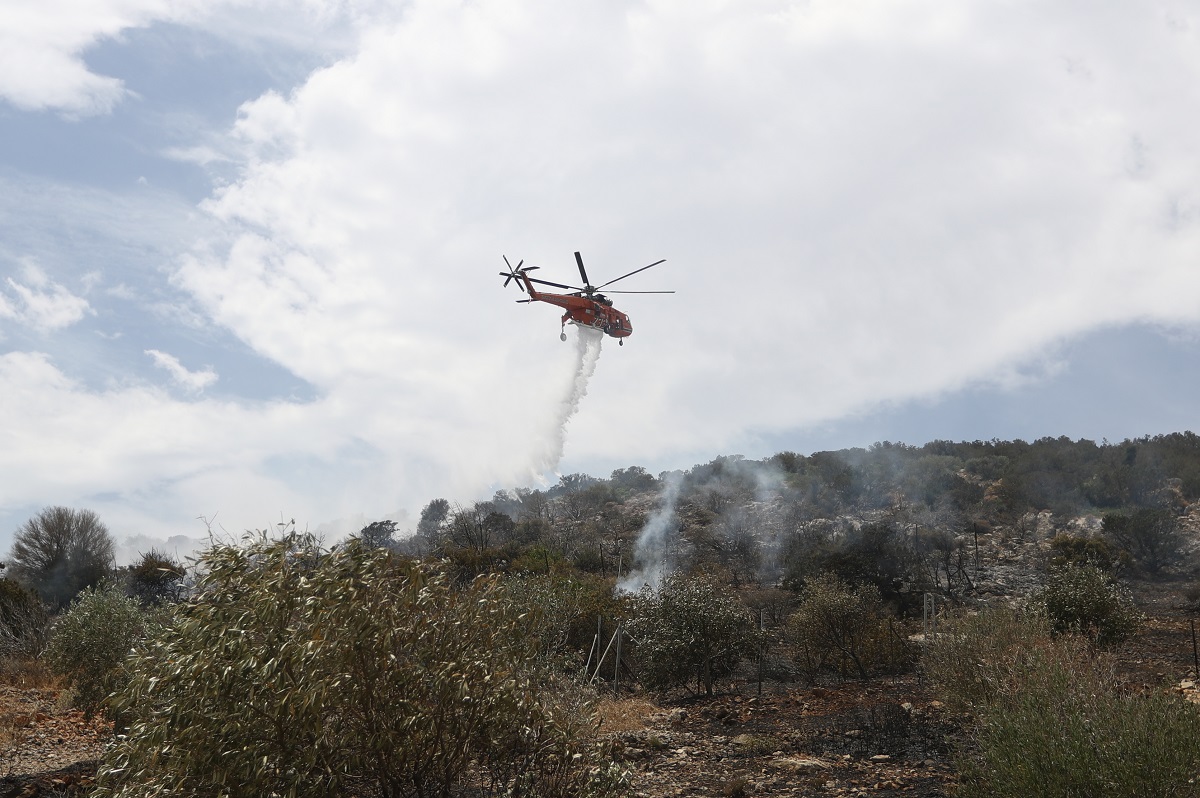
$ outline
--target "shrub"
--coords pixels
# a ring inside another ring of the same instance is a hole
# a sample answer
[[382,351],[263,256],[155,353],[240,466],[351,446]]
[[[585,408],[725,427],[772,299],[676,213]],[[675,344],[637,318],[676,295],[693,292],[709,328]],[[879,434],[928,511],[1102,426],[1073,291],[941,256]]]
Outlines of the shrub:
[[1157,573],[1165,566],[1178,562],[1181,555],[1183,541],[1178,529],[1174,513],[1168,509],[1142,508],[1130,514],[1111,513],[1105,514],[1102,520],[1103,531],[1108,536],[1137,563],[1153,573]]
[[978,711],[995,700],[1005,688],[1005,682],[1020,660],[1031,649],[1050,642],[1050,630],[1044,614],[1034,611],[1020,611],[1008,608],[994,608],[972,613],[949,617],[941,621],[939,632],[927,640],[921,659],[922,668],[934,686],[940,698],[957,711]]
[[852,662],[861,678],[867,679],[869,667],[882,664],[896,665],[905,659],[906,643],[901,642],[899,651],[894,644],[900,639],[891,630],[879,591],[872,585],[849,586],[833,574],[824,574],[807,582],[796,611],[788,621],[788,632],[797,649],[797,660],[803,670],[812,676],[835,659],[845,658]]
[[49,618],[47,611],[38,597],[15,580],[4,578],[0,580],[0,656],[15,656],[21,658],[35,658],[40,656],[48,640]]
[[72,703],[90,716],[103,706],[108,695],[125,685],[129,677],[124,663],[134,645],[146,636],[149,620],[137,601],[124,595],[112,582],[99,587],[86,589],[54,625],[46,659],[52,671],[66,678],[72,692]]
[[732,673],[739,661],[757,651],[758,637],[746,609],[731,595],[706,578],[675,575],[666,579],[657,594],[647,587],[635,596],[628,631],[636,641],[642,679],[649,687],[660,689],[685,685],[693,678],[712,696],[715,679]]
[[617,785],[620,779],[589,744],[595,717],[586,704],[557,702],[533,667],[536,644],[525,617],[493,580],[477,580],[460,590],[439,566],[427,566],[354,542],[325,553],[309,535],[290,535],[279,541],[251,537],[241,546],[217,546],[202,556],[196,595],[180,606],[165,631],[140,649],[131,663],[133,676],[117,703],[133,717],[127,733],[107,751],[96,794],[104,797],[173,794],[324,796],[329,794],[448,795],[462,788],[473,772],[498,795],[597,795]]
[[1049,566],[1051,570],[1057,571],[1074,566],[1091,565],[1109,574],[1116,574],[1131,560],[1126,552],[1115,550],[1105,539],[1072,535],[1063,533],[1055,536],[1050,543],[1050,555]]
[[1039,597],[1039,602],[1044,608],[1052,629],[1055,633],[1072,633],[1084,635],[1096,645],[1103,646],[1124,640],[1134,631],[1141,617],[1133,607],[1127,595],[1120,590],[1108,574],[1093,566],[1074,566],[1051,575],[1044,590]]
[[1198,795],[1194,776],[1200,768],[1200,710],[1164,689],[1139,695],[1122,689],[1105,660],[1089,657],[1084,647],[1063,640],[1029,649],[1021,666],[981,716],[975,753],[963,762],[963,798],[1013,798],[1036,795],[1046,798],[1139,798]]

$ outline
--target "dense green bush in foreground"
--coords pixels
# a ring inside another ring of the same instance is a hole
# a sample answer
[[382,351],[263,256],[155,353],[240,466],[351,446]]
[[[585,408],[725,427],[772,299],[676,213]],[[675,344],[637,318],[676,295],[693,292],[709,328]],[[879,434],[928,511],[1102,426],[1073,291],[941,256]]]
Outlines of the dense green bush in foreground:
[[139,649],[130,663],[131,681],[115,703],[130,719],[129,731],[107,753],[100,774],[98,796],[199,795],[252,795],[323,796],[348,792],[394,796],[447,795],[473,773],[474,785],[493,794],[543,796],[600,795],[618,786],[621,776],[596,756],[593,715],[584,704],[569,706],[535,673],[536,645],[521,610],[494,581],[480,580],[465,589],[454,589],[440,571],[355,542],[326,554],[306,535],[276,541],[257,540],[242,547],[218,546],[204,556],[196,598],[181,606],[166,631]]

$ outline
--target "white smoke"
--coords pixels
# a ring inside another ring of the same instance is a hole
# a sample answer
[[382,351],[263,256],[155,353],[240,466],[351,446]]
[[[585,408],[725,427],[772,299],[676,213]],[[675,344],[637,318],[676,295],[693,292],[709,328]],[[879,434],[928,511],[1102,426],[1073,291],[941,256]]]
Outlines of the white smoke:
[[659,508],[648,518],[639,535],[634,548],[634,569],[617,584],[617,592],[634,593],[646,587],[656,593],[669,572],[670,560],[668,549],[669,537],[678,527],[675,510],[684,477],[682,473],[675,472],[667,475]]
[[589,381],[596,369],[604,336],[603,332],[589,328],[576,327],[575,348],[576,355],[574,373],[559,404],[551,429],[546,437],[544,450],[535,458],[534,471],[535,478],[556,471],[565,449],[567,425],[579,408],[581,400],[586,394]]

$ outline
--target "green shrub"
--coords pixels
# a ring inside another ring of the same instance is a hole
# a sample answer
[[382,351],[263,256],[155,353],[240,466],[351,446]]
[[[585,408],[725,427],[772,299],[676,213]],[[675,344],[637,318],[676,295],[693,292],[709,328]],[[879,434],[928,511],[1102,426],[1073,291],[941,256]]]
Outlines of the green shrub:
[[108,750],[98,778],[98,796],[201,795],[449,795],[473,779],[489,784],[494,795],[599,796],[620,784],[620,774],[601,761],[591,740],[595,718],[586,702],[565,703],[537,672],[534,627],[494,580],[477,580],[458,590],[442,567],[420,565],[386,550],[352,542],[326,553],[309,535],[291,535],[280,541],[252,538],[240,546],[216,546],[201,558],[196,596],[178,607],[169,627],[137,652],[119,704],[132,718],[127,734]]
[[86,589],[73,602],[65,614],[55,623],[45,657],[52,671],[66,678],[72,693],[72,703],[90,716],[103,706],[107,697],[127,683],[129,674],[125,666],[126,659],[135,645],[146,636],[150,620],[136,600],[128,597],[113,583],[105,583],[99,587]]
[[1072,535],[1063,533],[1055,536],[1050,543],[1050,553],[1049,566],[1051,571],[1060,571],[1068,567],[1090,565],[1110,574],[1116,574],[1131,561],[1128,553],[1114,549],[1106,539]]
[[878,589],[870,584],[850,586],[833,574],[823,574],[806,582],[796,611],[787,622],[788,633],[796,648],[797,663],[810,677],[835,662],[850,661],[861,678],[867,678],[869,669],[877,666],[900,667],[912,657],[908,645],[892,628]]
[[731,674],[738,663],[758,650],[758,636],[747,611],[732,595],[707,578],[675,575],[666,579],[657,593],[646,587],[635,596],[628,631],[635,640],[641,678],[648,687],[659,689],[685,685],[694,678],[710,696],[717,678]]
[[983,714],[978,728],[976,752],[963,761],[962,798],[1023,798],[1034,795],[1046,798],[1161,798],[1200,795],[1195,777],[1200,768],[1200,709],[1163,689],[1140,695],[1122,690],[1105,660],[1089,657],[1085,648],[1061,638],[1052,644],[1033,647]]
[[1108,513],[1103,516],[1102,523],[1104,533],[1111,539],[1136,562],[1152,573],[1157,573],[1165,566],[1177,563],[1182,555],[1183,537],[1180,532],[1175,515],[1171,510],[1163,508],[1142,508],[1130,513]]
[[1054,632],[1081,634],[1097,645],[1104,646],[1124,640],[1136,629],[1141,617],[1133,607],[1127,595],[1119,589],[1108,574],[1093,566],[1073,566],[1051,575],[1039,598]]

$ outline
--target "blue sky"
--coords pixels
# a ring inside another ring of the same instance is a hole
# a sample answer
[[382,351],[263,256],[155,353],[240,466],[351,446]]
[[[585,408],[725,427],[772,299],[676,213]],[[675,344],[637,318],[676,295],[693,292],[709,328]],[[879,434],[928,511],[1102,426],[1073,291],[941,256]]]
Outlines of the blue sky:
[[[431,497],[467,502],[504,487],[553,483],[558,472],[685,468],[727,453],[753,457],[900,441],[1067,436],[1109,440],[1195,428],[1200,322],[1200,10],[1190,3],[977,2],[841,0],[735,2],[494,0],[388,3],[353,0],[59,0],[0,11],[0,403],[8,420],[0,456],[0,552],[23,520],[47,504],[89,507],[105,518],[127,555],[171,539],[204,537],[206,523],[232,533],[289,518],[333,536],[384,516],[408,523]],[[582,250],[595,283],[665,257],[667,262],[629,281],[630,290],[676,289],[676,295],[621,297],[637,331],[623,348],[604,341],[587,379],[577,376],[584,347],[559,342],[557,313],[500,287],[501,254],[541,266],[544,278],[574,284],[573,250]]]

